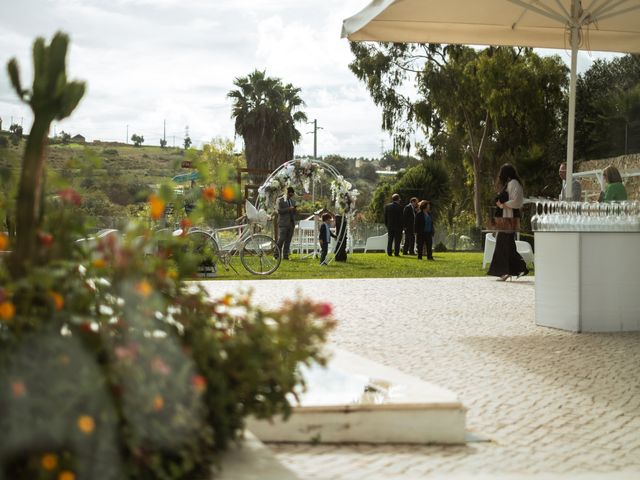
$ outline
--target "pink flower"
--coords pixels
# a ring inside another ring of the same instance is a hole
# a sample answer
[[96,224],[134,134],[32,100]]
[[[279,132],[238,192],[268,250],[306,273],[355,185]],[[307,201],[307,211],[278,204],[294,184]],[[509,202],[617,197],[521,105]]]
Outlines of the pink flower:
[[324,317],[328,316],[332,314],[332,305],[329,303],[320,303],[315,305],[314,310],[315,314],[320,317]]
[[151,367],[153,371],[162,375],[167,375],[171,372],[171,368],[166,364],[162,358],[158,357],[154,357],[151,363]]
[[60,198],[65,202],[76,206],[80,206],[81,202],[81,197],[78,192],[77,192],[71,188],[67,188],[60,191],[59,194]]

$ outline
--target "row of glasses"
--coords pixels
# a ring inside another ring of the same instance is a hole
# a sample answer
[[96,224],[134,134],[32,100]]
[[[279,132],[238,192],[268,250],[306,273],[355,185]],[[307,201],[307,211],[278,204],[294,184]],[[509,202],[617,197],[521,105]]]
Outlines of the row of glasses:
[[531,220],[532,230],[537,231],[619,231],[636,232],[640,231],[640,201],[629,201],[600,203],[557,201],[547,199],[535,198],[535,210]]

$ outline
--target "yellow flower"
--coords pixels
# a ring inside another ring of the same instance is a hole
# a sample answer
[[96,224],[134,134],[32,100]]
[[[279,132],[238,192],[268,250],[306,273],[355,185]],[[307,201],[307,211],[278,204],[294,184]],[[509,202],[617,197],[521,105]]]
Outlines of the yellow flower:
[[165,202],[155,194],[151,194],[149,198],[150,210],[150,214],[152,219],[156,220],[160,219],[164,215],[165,207]]
[[162,396],[160,395],[156,395],[153,400],[153,409],[157,412],[161,411],[163,409],[164,405],[164,401]]
[[77,426],[79,430],[86,434],[91,434],[95,428],[95,424],[94,420],[91,416],[87,415],[83,415],[77,418]]
[[66,470],[61,472],[60,473],[57,480],[75,480],[76,477],[74,473],[70,471]]
[[8,301],[3,301],[5,302],[0,303],[0,319],[7,321],[11,320],[15,314],[15,307],[12,302]]
[[9,244],[9,240],[7,235],[3,233],[0,233],[0,251],[2,251],[6,250]]
[[104,268],[106,265],[106,261],[102,258],[97,258],[93,260],[92,265],[96,268]]
[[176,270],[172,268],[167,271],[167,277],[174,280],[178,277],[178,274]]
[[136,285],[136,290],[138,294],[144,297],[147,297],[152,293],[153,289],[150,283],[146,280],[143,280]]
[[57,292],[53,291],[49,291],[49,295],[52,299],[54,303],[55,309],[58,311],[62,310],[62,309],[64,305],[64,299],[62,295]]
[[49,471],[53,470],[57,467],[58,463],[58,459],[56,455],[54,454],[46,454],[42,456],[41,462],[42,468]]

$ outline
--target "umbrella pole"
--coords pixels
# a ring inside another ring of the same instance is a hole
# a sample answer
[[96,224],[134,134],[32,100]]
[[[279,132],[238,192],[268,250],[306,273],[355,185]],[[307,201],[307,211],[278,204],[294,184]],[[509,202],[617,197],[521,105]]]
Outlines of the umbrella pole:
[[579,29],[578,18],[575,17],[577,10],[576,2],[574,1],[572,7],[572,11],[573,17],[571,27],[571,64],[569,94],[569,102],[567,146],[567,154],[566,193],[565,198],[572,199],[573,175],[574,140],[575,118],[576,90],[577,55],[578,51]]

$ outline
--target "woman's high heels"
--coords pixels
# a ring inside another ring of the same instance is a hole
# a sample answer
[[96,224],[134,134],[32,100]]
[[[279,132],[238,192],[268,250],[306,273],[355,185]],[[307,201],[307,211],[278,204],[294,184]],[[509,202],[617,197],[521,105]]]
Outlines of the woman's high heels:
[[508,275],[503,275],[497,279],[497,281],[501,281],[503,282],[511,278],[511,275],[506,274]]

